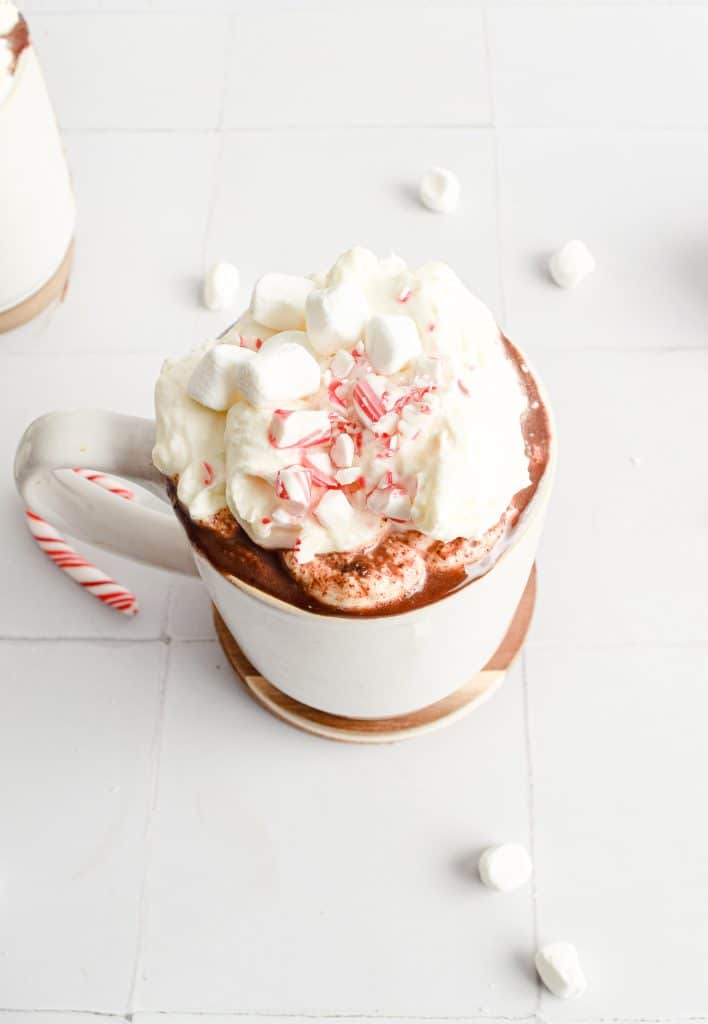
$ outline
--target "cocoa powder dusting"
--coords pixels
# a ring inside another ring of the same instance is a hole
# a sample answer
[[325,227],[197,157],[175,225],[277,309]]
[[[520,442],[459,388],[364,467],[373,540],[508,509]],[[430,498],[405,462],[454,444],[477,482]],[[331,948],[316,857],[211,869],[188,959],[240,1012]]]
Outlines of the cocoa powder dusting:
[[533,377],[526,369],[520,354],[512,343],[503,337],[508,356],[514,363],[527,398],[527,408],[521,420],[529,466],[530,485],[515,495],[501,520],[476,542],[461,538],[450,542],[432,541],[414,530],[390,534],[369,552],[342,552],[317,556],[316,562],[339,575],[342,590],[366,597],[368,579],[389,568],[393,574],[414,550],[424,558],[427,569],[424,586],[400,600],[364,611],[342,610],[314,599],[290,574],[286,564],[293,554],[265,549],[255,544],[239,526],[228,509],[223,509],[207,522],[195,522],[178,499],[175,481],[167,480],[167,490],[176,512],[191,541],[217,569],[301,609],[320,614],[371,617],[397,614],[429,604],[464,586],[474,583],[466,567],[487,559],[504,534],[515,525],[535,493],[548,462],[550,447],[550,420]]

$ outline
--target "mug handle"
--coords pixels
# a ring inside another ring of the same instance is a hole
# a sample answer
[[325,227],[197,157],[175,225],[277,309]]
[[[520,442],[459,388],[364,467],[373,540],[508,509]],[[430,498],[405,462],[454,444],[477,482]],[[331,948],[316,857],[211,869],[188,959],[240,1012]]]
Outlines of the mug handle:
[[133,416],[103,411],[78,411],[74,412],[53,412],[40,417],[27,428],[18,446],[15,459],[15,482],[27,506],[53,525],[89,542],[130,558],[164,569],[192,575],[197,573],[189,541],[171,509],[163,513],[138,502],[125,501],[73,474],[56,472],[78,468],[93,469],[133,480],[164,500],[164,480],[152,463],[151,455],[155,437],[155,421]]

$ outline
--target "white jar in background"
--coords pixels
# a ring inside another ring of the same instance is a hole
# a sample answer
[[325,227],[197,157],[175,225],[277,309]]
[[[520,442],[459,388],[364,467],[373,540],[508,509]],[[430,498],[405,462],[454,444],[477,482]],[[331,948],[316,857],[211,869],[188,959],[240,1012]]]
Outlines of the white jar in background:
[[0,2],[0,331],[18,326],[39,313],[50,301],[63,293],[68,277],[75,222],[75,204],[67,165],[56,121],[25,20],[11,4]]

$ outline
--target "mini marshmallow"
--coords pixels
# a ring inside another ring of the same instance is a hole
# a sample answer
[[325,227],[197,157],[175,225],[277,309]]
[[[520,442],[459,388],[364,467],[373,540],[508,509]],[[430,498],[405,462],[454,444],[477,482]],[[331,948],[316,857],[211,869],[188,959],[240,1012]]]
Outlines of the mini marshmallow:
[[187,389],[189,396],[203,406],[216,411],[226,411],[234,404],[238,397],[239,390],[237,380],[239,367],[255,358],[255,353],[249,349],[229,344],[217,344],[207,351],[195,368],[189,380]]
[[263,347],[255,358],[239,366],[236,374],[238,387],[243,396],[251,405],[263,408],[302,398],[317,391],[320,385],[320,368],[313,356],[299,344],[287,342],[270,348]]
[[355,343],[361,337],[368,315],[368,304],[362,292],[352,282],[344,281],[329,288],[315,289],[309,292],[306,302],[306,316],[307,332],[313,348],[321,355],[329,355],[341,348]]
[[231,263],[220,261],[213,265],[206,274],[203,286],[203,303],[209,310],[226,310],[232,305],[240,285],[240,277],[238,269]]
[[350,467],[337,470],[334,475],[336,482],[343,486],[347,486],[357,481],[361,475],[361,467]]
[[519,844],[513,843],[505,843],[485,850],[480,857],[478,867],[480,877],[483,883],[490,888],[500,891],[511,891],[518,888],[526,883],[532,874],[532,863],[529,855],[525,848]]
[[292,330],[287,330],[275,334],[264,341],[261,347],[261,351],[273,350],[280,347],[284,344],[289,343],[297,344],[303,347],[306,351],[310,352],[310,348],[307,335],[304,331]]
[[354,367],[355,361],[349,352],[344,349],[340,349],[334,356],[330,365],[332,375],[339,380],[344,380]]
[[331,427],[328,414],[325,410],[279,410],[274,413],[270,427],[270,435],[273,445],[278,448],[307,447],[314,444],[318,444],[328,440],[331,434]]
[[352,466],[355,450],[354,442],[348,434],[340,433],[336,439],[332,447],[331,452],[332,461],[337,468],[347,468]]
[[553,280],[558,286],[566,289],[573,288],[595,269],[596,264],[594,258],[585,244],[579,240],[573,240],[566,243],[550,257],[548,266],[549,272]]
[[461,192],[459,179],[453,172],[439,167],[432,167],[422,177],[420,182],[419,191],[421,202],[430,210],[443,213],[452,212],[458,204]]
[[313,283],[306,278],[276,273],[269,273],[260,278],[253,290],[250,309],[253,319],[262,324],[275,330],[302,329],[305,324],[305,306],[307,297],[313,287]]
[[548,989],[555,995],[561,998],[575,998],[583,994],[586,988],[586,981],[575,946],[566,942],[554,942],[543,947],[537,954],[535,960],[536,968],[541,979]]
[[421,353],[421,342],[415,322],[408,316],[377,314],[370,318],[366,326],[365,341],[367,355],[374,369],[383,374],[391,374],[397,372],[413,359]]

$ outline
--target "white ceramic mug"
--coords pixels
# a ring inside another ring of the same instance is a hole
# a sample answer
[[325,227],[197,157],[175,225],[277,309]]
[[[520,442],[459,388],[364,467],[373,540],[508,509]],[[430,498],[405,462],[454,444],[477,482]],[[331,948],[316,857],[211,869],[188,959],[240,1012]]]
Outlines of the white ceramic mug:
[[556,455],[554,433],[548,467],[506,550],[486,575],[435,602],[414,610],[382,617],[324,616],[298,609],[217,570],[191,545],[171,508],[165,512],[120,499],[71,474],[56,471],[76,467],[91,468],[132,479],[165,499],[164,482],[151,460],[155,428],[153,421],[112,412],[51,412],[29,425],[18,447],[15,466],[16,483],[28,506],[58,527],[121,554],[172,571],[201,575],[211,598],[244,653],[259,672],[289,696],[322,711],[354,718],[384,718],[404,714],[428,706],[453,692],[483,668],[500,643],[510,623],[532,568],[552,481]]

